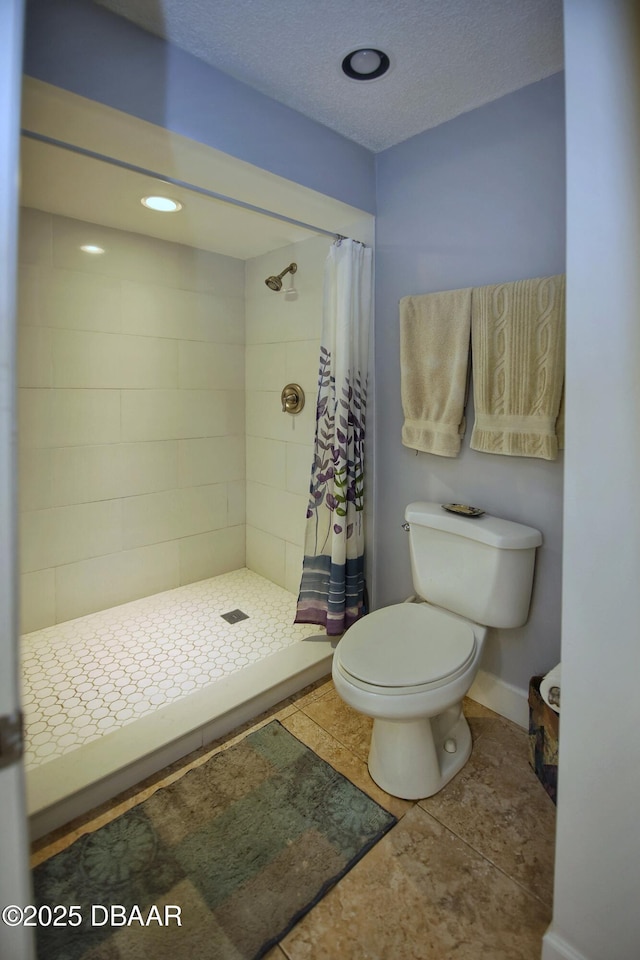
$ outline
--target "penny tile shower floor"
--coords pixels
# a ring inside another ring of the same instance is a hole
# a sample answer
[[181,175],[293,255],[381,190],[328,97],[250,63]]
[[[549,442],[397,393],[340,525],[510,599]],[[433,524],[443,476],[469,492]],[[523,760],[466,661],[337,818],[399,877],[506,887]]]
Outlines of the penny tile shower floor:
[[[23,705],[26,729],[25,760],[26,770],[54,759],[183,697],[217,680],[305,638],[319,629],[293,623],[297,599],[289,592],[245,568],[33,632],[22,637]],[[249,617],[230,624],[221,615],[240,609]]]

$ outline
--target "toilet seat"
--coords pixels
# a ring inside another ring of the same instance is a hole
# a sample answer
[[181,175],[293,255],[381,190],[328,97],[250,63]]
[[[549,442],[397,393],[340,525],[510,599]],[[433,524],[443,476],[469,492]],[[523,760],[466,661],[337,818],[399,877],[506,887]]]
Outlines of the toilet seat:
[[339,643],[335,654],[337,665],[344,677],[358,687],[388,693],[412,693],[449,683],[463,673],[474,656],[476,649],[476,638],[471,624],[453,615],[424,603],[402,603],[383,608],[368,615],[352,626]]

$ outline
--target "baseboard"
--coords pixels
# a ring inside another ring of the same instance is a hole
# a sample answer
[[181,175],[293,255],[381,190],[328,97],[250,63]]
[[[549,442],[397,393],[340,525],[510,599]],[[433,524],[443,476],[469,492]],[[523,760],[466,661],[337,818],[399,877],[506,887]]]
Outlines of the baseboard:
[[541,960],[590,960],[586,956],[569,944],[550,927],[545,934],[543,938],[543,947],[541,956]]
[[516,687],[485,671],[479,670],[475,680],[467,695],[472,699],[522,727],[528,729],[529,719],[528,692]]

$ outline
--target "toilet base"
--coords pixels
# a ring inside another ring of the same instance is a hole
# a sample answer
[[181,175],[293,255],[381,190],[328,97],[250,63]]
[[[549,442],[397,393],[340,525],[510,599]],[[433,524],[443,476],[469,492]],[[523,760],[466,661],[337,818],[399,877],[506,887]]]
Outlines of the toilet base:
[[[462,711],[462,704],[456,704],[438,716],[411,720],[374,719],[368,763],[370,775],[375,782],[390,795],[409,800],[423,799],[439,792],[466,763],[471,753],[472,743],[470,729]],[[454,751],[445,750],[445,743],[450,748],[455,747]]]

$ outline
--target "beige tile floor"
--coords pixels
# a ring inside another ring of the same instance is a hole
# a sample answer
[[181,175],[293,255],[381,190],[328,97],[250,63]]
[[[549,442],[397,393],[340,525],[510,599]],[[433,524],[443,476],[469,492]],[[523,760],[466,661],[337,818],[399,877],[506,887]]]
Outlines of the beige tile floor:
[[475,744],[470,761],[437,796],[416,802],[399,800],[384,793],[369,779],[366,763],[371,723],[341,702],[330,680],[324,680],[292,697],[222,741],[210,744],[82,819],[37,842],[32,857],[33,866],[69,845],[81,834],[101,826],[212,755],[274,718],[398,818],[398,823],[267,956],[269,960],[539,960],[542,936],[551,918],[555,808],[528,764],[526,732],[467,698],[465,706]]

